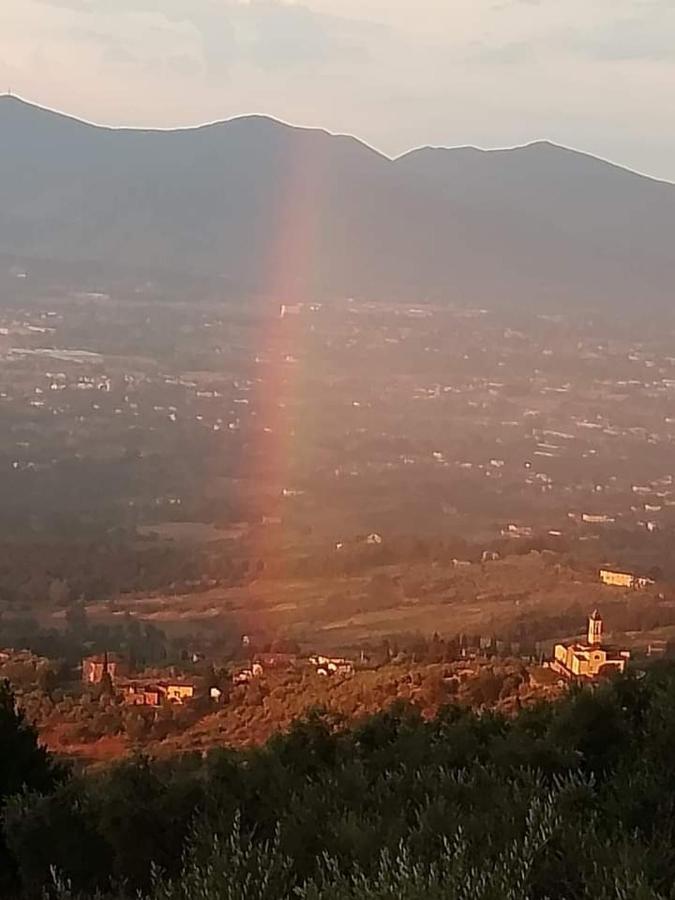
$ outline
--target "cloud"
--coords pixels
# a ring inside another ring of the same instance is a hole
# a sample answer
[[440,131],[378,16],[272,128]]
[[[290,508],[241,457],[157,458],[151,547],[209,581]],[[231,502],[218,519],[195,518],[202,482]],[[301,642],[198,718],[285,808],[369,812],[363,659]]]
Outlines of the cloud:
[[[385,28],[372,23],[316,11],[305,5],[277,0],[250,0],[244,3],[233,0],[116,0],[112,13],[109,0],[39,0],[43,3],[89,17],[89,36],[104,45],[111,24],[124,22],[124,34],[133,34],[129,18],[150,15],[158,21],[189,29],[198,35],[202,45],[203,61],[209,69],[221,69],[235,63],[246,63],[269,69],[307,65],[322,65],[338,59],[352,61],[367,59],[369,42],[386,32]],[[123,34],[115,39],[116,53],[134,56],[130,48],[122,48]]]
[[[207,62],[215,66],[225,54],[237,61],[252,63],[263,68],[292,67],[305,64],[320,65],[337,60],[358,61],[368,58],[368,45],[377,30],[375,26],[313,11],[306,6],[269,2],[253,2],[244,4],[232,4],[217,15],[208,15],[192,20],[202,35]],[[228,40],[223,48],[223,37]]]
[[487,43],[475,44],[467,55],[467,59],[472,62],[513,65],[532,62],[536,57],[536,48],[534,43],[530,41],[515,41],[499,45],[491,45]]
[[171,71],[184,76],[195,76],[203,69],[194,51],[184,45],[177,34],[172,41],[168,36],[156,46],[150,45],[141,31],[133,40],[107,30],[91,27],[72,29],[69,34],[75,42],[98,48],[100,61],[105,65],[140,68],[149,71]]
[[563,11],[557,0],[495,0],[492,10],[503,18],[500,27],[478,43],[474,42],[474,50],[470,56],[471,61],[491,63],[505,63],[537,61],[555,55],[558,60],[581,58],[599,63],[619,61],[628,63],[633,62],[675,61],[675,5],[672,0],[597,0],[592,5],[585,0],[567,0]]
[[638,6],[645,11],[646,15],[625,18],[611,22],[591,30],[570,30],[561,36],[560,44],[574,51],[597,60],[614,61],[675,61],[675,14],[671,6],[654,3],[642,3]]

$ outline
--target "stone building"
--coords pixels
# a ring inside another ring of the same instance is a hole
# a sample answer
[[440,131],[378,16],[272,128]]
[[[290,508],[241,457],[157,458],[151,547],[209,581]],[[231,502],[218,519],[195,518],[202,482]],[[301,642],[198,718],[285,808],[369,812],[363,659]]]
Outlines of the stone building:
[[587,641],[568,644],[556,644],[554,650],[554,659],[550,667],[569,679],[591,679],[613,672],[623,672],[630,657],[629,651],[612,647],[605,644],[603,638],[603,621],[596,609],[588,619]]

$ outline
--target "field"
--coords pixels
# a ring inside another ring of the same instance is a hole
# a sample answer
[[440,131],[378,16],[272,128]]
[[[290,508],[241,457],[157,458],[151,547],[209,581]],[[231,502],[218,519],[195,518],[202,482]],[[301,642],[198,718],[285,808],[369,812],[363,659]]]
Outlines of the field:
[[583,632],[586,615],[597,606],[604,613],[607,629],[623,639],[631,631],[633,642],[646,639],[640,633],[657,607],[662,618],[652,624],[652,630],[670,625],[675,608],[671,600],[652,591],[638,594],[600,584],[595,570],[577,569],[552,552],[533,552],[479,564],[451,561],[376,566],[352,575],[290,579],[260,578],[242,587],[212,589],[188,594],[124,595],[111,612],[109,605],[93,604],[86,608],[91,621],[109,621],[130,615],[156,625],[170,635],[194,635],[205,641],[221,635],[258,637],[262,640],[292,639],[309,652],[352,652],[406,635],[481,636],[549,642]]

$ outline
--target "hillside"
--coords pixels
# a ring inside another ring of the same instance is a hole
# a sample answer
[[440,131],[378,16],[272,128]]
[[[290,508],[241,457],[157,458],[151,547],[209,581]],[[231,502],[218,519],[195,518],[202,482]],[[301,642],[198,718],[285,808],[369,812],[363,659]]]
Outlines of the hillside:
[[675,271],[675,188],[580,153],[545,143],[501,151],[423,148],[392,161],[354,138],[294,127],[257,115],[191,129],[150,131],[96,127],[6,96],[0,98],[0,255],[89,262],[226,277],[230,286],[280,298],[339,294],[478,302],[561,302],[591,305],[614,302],[660,305],[670,302]]
[[165,760],[139,758],[77,775],[61,768],[37,746],[37,735],[13,709],[13,696],[0,684],[0,747],[11,753],[12,766],[0,768],[0,884],[4,896],[32,897],[171,900],[288,900],[554,900],[665,900],[673,895],[673,766],[675,674],[672,664],[660,664],[640,674],[569,692],[558,701],[518,710],[510,717],[447,705],[433,718],[404,702],[348,726],[332,713],[312,713],[260,748],[243,751],[226,748]]

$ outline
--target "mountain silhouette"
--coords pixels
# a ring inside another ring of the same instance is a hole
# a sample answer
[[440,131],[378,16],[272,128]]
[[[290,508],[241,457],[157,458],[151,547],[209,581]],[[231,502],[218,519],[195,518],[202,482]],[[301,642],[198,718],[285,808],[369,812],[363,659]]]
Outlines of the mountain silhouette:
[[557,302],[580,306],[616,304],[665,305],[672,301],[675,282],[675,185],[651,179],[582,153],[543,142],[508,150],[421,148],[392,160],[354,138],[290,126],[263,116],[249,116],[195,128],[164,131],[98,127],[30,104],[8,95],[0,98],[0,255],[64,261],[100,262],[117,266],[221,276],[249,290],[298,299],[329,294],[479,303],[514,302],[529,306]]

